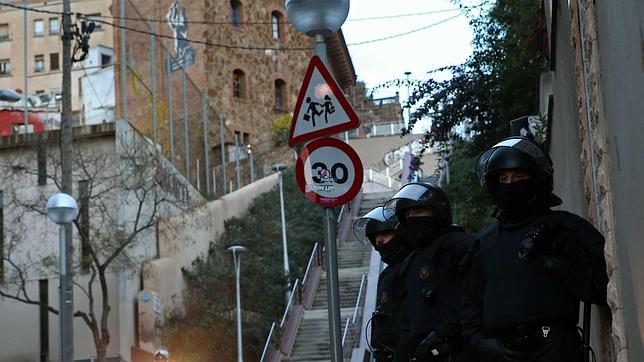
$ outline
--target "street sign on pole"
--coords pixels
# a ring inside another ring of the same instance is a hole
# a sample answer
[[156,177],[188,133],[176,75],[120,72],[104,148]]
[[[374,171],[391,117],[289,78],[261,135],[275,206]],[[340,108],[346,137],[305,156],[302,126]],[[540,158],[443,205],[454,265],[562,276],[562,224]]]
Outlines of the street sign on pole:
[[360,125],[359,119],[346,97],[318,56],[313,56],[310,62],[301,87],[296,104],[289,137],[289,146],[293,147],[297,144],[302,142],[356,128]]
[[363,171],[362,164],[358,155],[348,144],[336,138],[322,138],[311,142],[302,148],[296,164],[296,179],[299,187],[307,199],[325,207],[335,207],[350,202],[358,193],[363,183]]

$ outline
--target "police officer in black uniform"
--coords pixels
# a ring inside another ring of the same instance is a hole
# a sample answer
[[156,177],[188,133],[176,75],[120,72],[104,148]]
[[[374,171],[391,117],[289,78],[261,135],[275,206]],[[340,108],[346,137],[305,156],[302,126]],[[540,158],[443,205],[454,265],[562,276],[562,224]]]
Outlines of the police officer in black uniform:
[[465,278],[462,314],[464,339],[475,348],[483,361],[535,361],[544,362],[557,361],[576,362],[582,359],[581,343],[576,326],[578,319],[580,300],[605,305],[607,277],[603,252],[605,239],[591,224],[581,217],[565,211],[555,211],[550,208],[562,203],[553,193],[553,168],[551,160],[538,144],[528,138],[510,137],[495,145],[480,157],[477,167],[477,173],[482,184],[493,198],[500,211],[497,222],[480,232],[479,237],[464,263],[467,273]]
[[382,206],[378,206],[354,222],[353,231],[359,241],[365,245],[371,243],[380,256],[382,261],[388,265],[379,275],[377,287],[377,298],[376,309],[371,318],[371,340],[370,344],[375,361],[392,361],[399,344],[401,319],[404,311],[403,307],[400,264],[410,253],[409,249],[402,244],[402,236],[396,231],[397,221],[394,216],[385,219]]
[[384,206],[385,215],[395,214],[405,235],[403,240],[414,251],[403,261],[406,313],[406,317],[403,321],[400,347],[395,361],[467,361],[471,360],[462,349],[462,339],[458,313],[460,304],[460,282],[457,276],[459,263],[473,242],[473,237],[464,232],[462,228],[452,225],[451,207],[447,195],[440,187],[427,183],[417,182],[404,185]]

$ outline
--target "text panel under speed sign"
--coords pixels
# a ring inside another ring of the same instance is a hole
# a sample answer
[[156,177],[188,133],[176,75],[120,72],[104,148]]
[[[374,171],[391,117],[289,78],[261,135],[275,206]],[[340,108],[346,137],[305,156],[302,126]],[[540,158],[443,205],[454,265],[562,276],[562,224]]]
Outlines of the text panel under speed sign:
[[347,143],[335,138],[322,138],[313,141],[303,147],[296,164],[296,179],[299,187],[307,199],[325,207],[334,207],[350,202],[358,193],[363,183],[363,171],[362,164],[358,155]]

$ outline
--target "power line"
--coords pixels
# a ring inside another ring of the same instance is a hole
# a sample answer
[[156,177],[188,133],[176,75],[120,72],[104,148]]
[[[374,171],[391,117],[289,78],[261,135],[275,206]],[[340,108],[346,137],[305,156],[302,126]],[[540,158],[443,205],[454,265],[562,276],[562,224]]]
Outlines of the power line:
[[381,16],[360,18],[347,19],[347,22],[356,22],[363,21],[380,20],[393,19],[407,17],[422,16],[426,15],[442,13],[460,11],[468,9],[473,9],[479,7],[483,5],[475,5],[477,6],[464,7],[453,9],[447,9],[430,11],[414,13]]
[[[483,5],[477,5],[475,6],[465,6],[457,8],[436,10],[392,15],[358,18],[350,18],[345,21],[347,22],[355,22],[392,19],[421,16],[467,10],[477,8]],[[230,21],[185,20],[184,24],[218,25],[231,25]],[[129,21],[139,21],[153,23],[167,23],[168,19],[159,19],[139,17],[125,17],[122,19]],[[272,25],[273,21],[249,21],[247,22],[237,22],[237,25]],[[106,15],[94,15],[90,18],[96,20],[100,18],[105,19],[111,19],[118,20],[122,17]],[[31,11],[47,13],[51,14],[56,12],[33,8],[28,8]],[[5,3],[0,3],[2,5],[18,9],[24,9],[24,7]],[[279,21],[278,24],[291,24],[287,21]],[[70,13],[70,15],[84,16],[80,13]]]
[[375,42],[379,42],[396,38],[404,36],[424,30],[444,23],[457,18],[461,16],[460,14],[444,19],[438,22],[434,23],[415,29],[402,33],[396,34],[381,38],[348,44],[346,46],[355,46],[373,43]]
[[[80,13],[74,14],[80,18],[101,23],[115,28],[122,29],[137,33],[156,36],[156,37],[174,40],[185,40],[186,42],[208,46],[230,49],[251,50],[259,50],[264,51],[268,50],[277,51],[309,51],[315,49],[311,47],[276,48],[272,47],[248,46],[231,45],[191,39],[186,38],[184,39],[176,37],[119,25],[106,21],[97,19],[93,16],[89,17]],[[446,22],[461,16],[461,13],[443,20],[418,28],[405,32],[381,38],[347,44],[347,46],[355,46],[373,43],[393,39],[421,31]],[[65,15],[61,12],[58,12],[32,8],[16,5],[4,3],[0,3],[2,5],[18,9],[53,15]],[[412,16],[412,14],[393,15],[392,17]],[[371,18],[362,18],[366,20]]]
[[[396,19],[397,18],[420,16],[443,13],[449,12],[460,11],[466,8],[475,8],[481,5],[476,5],[478,6],[449,9],[436,10],[430,11],[411,13],[393,15],[389,15],[373,17],[359,18],[347,19],[346,22],[354,22],[378,20]],[[232,25],[230,21],[222,21],[192,20],[194,21],[186,20],[183,22],[186,24],[213,25],[226,25],[224,26]],[[129,21],[140,21],[154,23],[167,23],[168,19],[159,19],[138,17],[125,17],[122,19]],[[271,25],[275,23],[271,21],[256,21],[252,22],[237,22],[236,25]],[[117,16],[101,15],[93,15],[92,19],[100,18],[117,20],[122,18]],[[278,21],[277,24],[291,24],[287,21]]]

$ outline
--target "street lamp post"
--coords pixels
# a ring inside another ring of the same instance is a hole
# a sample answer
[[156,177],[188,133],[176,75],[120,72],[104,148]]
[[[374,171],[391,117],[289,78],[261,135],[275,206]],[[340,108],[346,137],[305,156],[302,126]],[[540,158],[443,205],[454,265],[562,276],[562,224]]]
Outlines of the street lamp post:
[[[406,77],[407,95],[407,106],[406,104],[408,118],[407,122],[408,134],[408,146],[410,155],[413,159],[412,144],[412,134],[410,120],[411,122],[411,115],[410,92],[410,82],[409,78],[411,74],[411,71],[407,71],[404,73]],[[410,173],[409,178],[406,182],[409,182],[413,180],[414,175]]]
[[242,257],[238,254],[247,250],[244,246],[235,245],[228,248],[228,250],[232,252],[234,261],[235,276],[236,286],[236,298],[237,320],[237,342],[238,358],[238,362],[243,362],[242,341],[241,309],[240,292],[240,257]]
[[[324,38],[339,30],[348,16],[350,0],[285,0],[285,7],[290,21],[298,31],[315,39],[315,52],[326,66],[328,66],[327,52]],[[340,316],[339,284],[337,262],[336,231],[335,218],[331,208],[325,208],[324,227],[324,232],[326,251],[327,273],[327,286],[330,339],[331,351],[331,357],[334,362],[343,361],[342,350]]]
[[280,201],[281,223],[282,230],[283,252],[283,268],[284,274],[286,281],[286,290],[285,295],[287,305],[290,297],[289,293],[291,285],[290,280],[290,273],[286,231],[285,213],[283,191],[283,178],[282,171],[288,166],[284,164],[279,163],[273,165],[272,168],[278,173],[279,179]]
[[68,350],[68,344],[74,341],[67,339],[65,324],[68,312],[66,306],[72,303],[70,290],[66,288],[67,284],[66,261],[66,249],[65,226],[74,221],[78,215],[79,211],[77,204],[73,197],[64,193],[59,193],[49,198],[46,207],[48,218],[60,226],[59,229],[59,275],[60,284],[59,305],[59,322],[60,360],[65,361],[66,350]]
[[251,183],[254,183],[255,181],[254,162],[253,155],[253,151],[251,143],[246,146],[247,147],[247,151],[249,158],[250,171],[250,175]]

